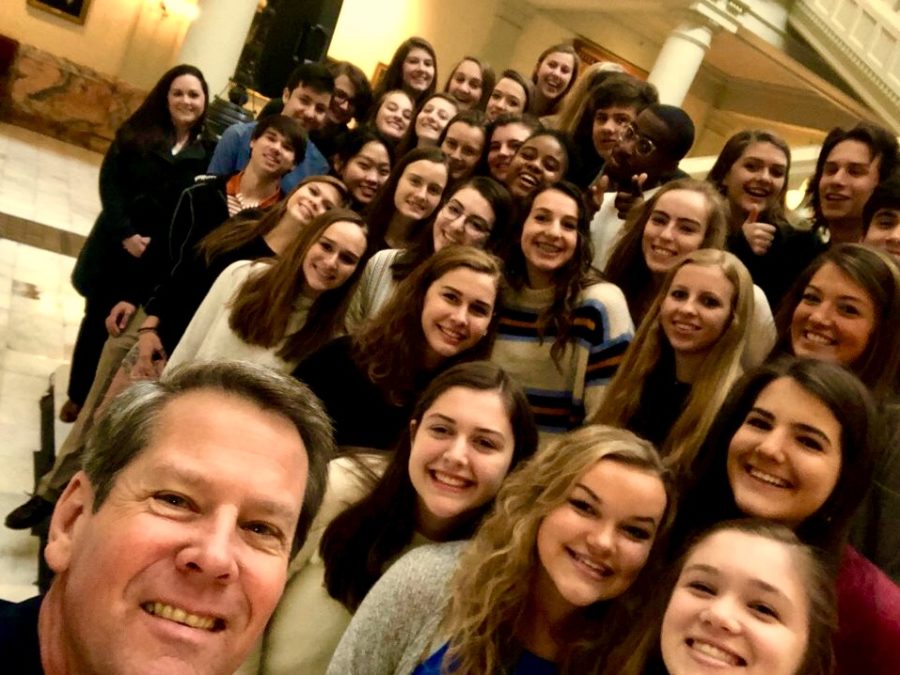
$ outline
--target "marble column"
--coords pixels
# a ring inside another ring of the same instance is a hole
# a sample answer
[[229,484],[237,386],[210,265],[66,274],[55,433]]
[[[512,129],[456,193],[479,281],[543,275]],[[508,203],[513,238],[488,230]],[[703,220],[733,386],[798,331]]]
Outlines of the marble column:
[[661,103],[680,106],[683,102],[697,74],[711,43],[715,28],[699,14],[696,19],[692,18],[681,23],[667,38],[648,77],[648,81],[654,84],[658,89]]
[[258,5],[258,0],[201,0],[199,16],[192,23],[183,41],[176,63],[191,63],[201,69],[208,83],[211,97],[223,92],[236,66]]

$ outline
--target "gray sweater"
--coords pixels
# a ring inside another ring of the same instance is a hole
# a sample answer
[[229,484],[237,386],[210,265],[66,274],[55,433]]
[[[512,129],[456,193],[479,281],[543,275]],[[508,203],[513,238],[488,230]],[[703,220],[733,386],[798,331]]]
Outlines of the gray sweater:
[[439,628],[450,598],[449,583],[455,571],[465,542],[453,542],[419,547],[408,553],[390,567],[365,597],[338,645],[326,675],[407,675],[447,640],[439,637]]

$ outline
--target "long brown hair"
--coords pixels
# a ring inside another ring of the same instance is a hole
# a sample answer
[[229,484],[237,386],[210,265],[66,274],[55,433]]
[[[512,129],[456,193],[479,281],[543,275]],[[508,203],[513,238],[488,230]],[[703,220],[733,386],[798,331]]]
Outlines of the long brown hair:
[[312,247],[329,227],[338,221],[355,223],[365,232],[365,222],[356,212],[341,208],[331,210],[316,217],[288,247],[282,255],[264,271],[249,278],[242,284],[233,301],[229,325],[241,339],[250,344],[272,347],[282,340],[287,340],[277,354],[286,360],[296,360],[316,349],[344,329],[344,318],[352,289],[363,267],[361,259],[350,278],[339,287],[322,293],[313,303],[304,326],[294,333],[286,337],[285,332],[296,301],[302,291],[306,280],[302,270],[303,261]]
[[341,207],[346,206],[350,194],[342,181],[330,176],[311,176],[304,179],[283,199],[272,207],[262,212],[254,210],[250,219],[243,211],[229,218],[221,225],[201,239],[197,246],[197,250],[207,265],[219,255],[236,249],[273,230],[287,211],[287,204],[295,192],[303,186],[314,182],[325,183],[336,188],[341,196]]
[[[457,268],[465,268],[496,278],[498,289],[502,278],[502,262],[487,252],[467,246],[447,246],[426,260],[400,283],[388,303],[364,325],[354,341],[353,358],[357,365],[367,373],[370,379],[386,390],[390,398],[396,401],[406,400],[415,393],[417,380],[421,377],[424,367],[425,346],[421,318],[426,294],[431,285],[441,277]],[[487,333],[474,347],[448,360],[447,366],[460,362],[487,358],[492,345],[496,324],[496,312]]]
[[704,239],[698,248],[711,249],[724,249],[728,230],[727,217],[728,212],[725,200],[709,182],[686,178],[666,183],[647,200],[634,208],[628,213],[622,236],[615,245],[604,271],[607,279],[621,288],[627,300],[630,312],[635,324],[639,324],[656,294],[657,287],[653,274],[648,267],[643,253],[642,242],[645,227],[660,198],[668,192],[676,190],[686,190],[699,193],[706,198],[709,211]]
[[[602,274],[592,266],[593,252],[586,206],[581,191],[573,184],[567,181],[561,181],[552,185],[537,189],[533,196],[528,211],[514,235],[515,240],[508,258],[506,279],[512,289],[521,290],[526,284],[527,278],[526,261],[521,246],[522,231],[531,211],[531,206],[539,195],[551,190],[560,192],[575,201],[578,210],[577,227],[577,241],[573,257],[555,273],[555,291],[552,303],[539,317],[537,325],[538,333],[542,340],[548,326],[555,328],[556,338],[550,350],[552,358],[557,361],[561,358],[570,337],[573,325],[573,313],[579,293],[585,288],[605,280]],[[550,133],[545,131],[540,134]]]

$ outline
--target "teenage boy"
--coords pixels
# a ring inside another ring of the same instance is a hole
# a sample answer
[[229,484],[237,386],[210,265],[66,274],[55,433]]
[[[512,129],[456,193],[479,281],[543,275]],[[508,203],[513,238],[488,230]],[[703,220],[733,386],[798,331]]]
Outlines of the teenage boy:
[[[324,65],[317,63],[303,63],[293,71],[286,85],[282,96],[283,106],[281,114],[296,119],[307,133],[324,127],[335,84],[335,78]],[[250,140],[257,121],[234,124],[226,130],[219,141],[209,165],[208,172],[217,175],[230,175],[244,168],[250,160]],[[290,192],[303,178],[313,175],[325,175],[330,171],[329,163],[313,142],[307,138],[305,155],[293,170],[283,177],[281,185],[285,193]]]
[[681,108],[665,104],[653,104],[644,109],[623,132],[605,165],[604,175],[592,188],[593,198],[600,208],[591,223],[591,234],[595,250],[594,264],[603,270],[624,222],[625,215],[631,207],[646,196],[651,196],[662,184],[685,174],[678,169],[678,164],[690,149],[694,140],[694,126],[689,116]]
[[877,186],[864,206],[863,213],[864,218],[862,243],[882,250],[891,255],[900,263],[900,172]]

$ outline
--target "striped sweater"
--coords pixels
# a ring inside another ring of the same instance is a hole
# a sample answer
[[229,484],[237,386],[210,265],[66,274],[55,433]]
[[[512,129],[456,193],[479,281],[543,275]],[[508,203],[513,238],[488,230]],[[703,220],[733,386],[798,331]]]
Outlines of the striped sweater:
[[537,324],[540,313],[552,303],[554,289],[508,289],[504,292],[499,313],[499,330],[491,358],[524,386],[536,419],[543,443],[558,435],[581,426],[586,416],[592,416],[601,404],[605,390],[633,337],[634,329],[623,292],[614,284],[603,282],[584,288],[579,295],[574,312],[574,328],[558,363],[549,355],[557,332],[549,325],[542,339],[538,335]]

